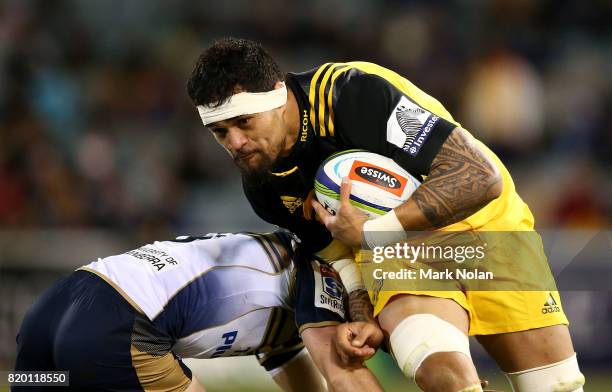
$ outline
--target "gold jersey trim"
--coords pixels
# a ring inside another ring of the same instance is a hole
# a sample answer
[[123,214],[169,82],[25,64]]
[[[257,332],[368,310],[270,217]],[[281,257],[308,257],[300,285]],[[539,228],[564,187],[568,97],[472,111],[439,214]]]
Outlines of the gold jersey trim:
[[74,271],[86,271],[91,273],[101,278],[120,294],[131,306],[141,314],[145,315],[145,312],[141,309],[139,305],[128,296],[123,289],[116,284],[109,278],[98,271],[88,267],[84,266],[79,268]]
[[298,170],[299,167],[296,164],[296,166],[289,170],[282,172],[270,172],[270,174],[271,174],[278,177],[285,177],[293,173]]

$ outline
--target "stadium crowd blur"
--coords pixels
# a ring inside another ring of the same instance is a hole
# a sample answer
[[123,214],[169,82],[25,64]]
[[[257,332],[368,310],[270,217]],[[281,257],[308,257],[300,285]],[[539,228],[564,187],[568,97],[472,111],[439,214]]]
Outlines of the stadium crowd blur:
[[[13,228],[89,226],[114,228],[146,237],[187,227],[208,227],[206,206],[196,197],[236,178],[232,164],[208,138],[184,90],[195,57],[215,38],[229,34],[261,40],[280,62],[284,70],[305,70],[327,61],[360,60],[373,61],[391,67],[440,100],[465,127],[494,148],[510,166],[520,193],[533,208],[539,227],[608,227],[612,221],[612,77],[612,7],[609,2],[505,1],[333,1],[295,2],[207,1],[30,1],[4,0],[0,6],[0,225]],[[240,212],[249,207],[238,199],[228,210],[227,220],[240,219]]]
[[369,0],[260,1],[44,0],[0,0],[0,228],[10,230],[75,229],[104,228],[131,239],[135,244],[176,235],[258,228],[262,223],[254,217],[241,191],[236,169],[202,126],[186,92],[186,82],[198,53],[216,38],[230,35],[260,40],[287,71],[303,71],[329,61],[367,60],[397,71],[442,102],[462,125],[490,146],[507,163],[521,195],[532,208],[538,228],[611,228],[612,216],[612,2],[601,0],[586,1],[524,0],[431,1]]

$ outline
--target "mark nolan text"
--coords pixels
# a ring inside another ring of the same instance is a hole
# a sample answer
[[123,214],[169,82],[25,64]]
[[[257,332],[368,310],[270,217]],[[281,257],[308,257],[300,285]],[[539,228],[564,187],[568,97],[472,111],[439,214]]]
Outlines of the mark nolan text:
[[494,278],[493,272],[489,271],[482,271],[477,269],[457,269],[451,270],[447,269],[443,270],[423,269],[418,270],[406,269],[402,269],[398,271],[385,271],[380,268],[373,270],[373,278],[376,279],[401,280],[414,280],[418,279],[439,280],[453,280],[457,279],[476,280],[493,280]]

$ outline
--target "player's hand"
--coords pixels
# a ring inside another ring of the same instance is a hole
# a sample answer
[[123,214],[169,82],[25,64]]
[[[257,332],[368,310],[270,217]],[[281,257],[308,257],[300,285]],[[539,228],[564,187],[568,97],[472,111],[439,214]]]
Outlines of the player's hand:
[[382,331],[377,324],[368,322],[357,321],[341,324],[337,328],[334,343],[337,352],[341,360],[346,364],[359,364],[373,356],[383,340],[384,336]]
[[350,196],[351,184],[349,179],[346,176],[342,181],[340,192],[340,203],[336,215],[330,214],[317,200],[311,201],[317,215],[318,220],[325,225],[335,239],[337,239],[346,245],[352,247],[361,247],[363,236],[363,225],[369,219],[366,215],[350,204],[349,200]]

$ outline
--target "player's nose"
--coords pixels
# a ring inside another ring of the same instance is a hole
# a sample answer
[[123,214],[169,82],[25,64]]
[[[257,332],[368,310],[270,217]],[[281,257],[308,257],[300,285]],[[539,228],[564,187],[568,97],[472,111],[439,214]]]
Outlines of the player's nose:
[[242,130],[233,127],[228,129],[227,139],[228,145],[231,151],[236,152],[240,151],[244,147],[248,140],[248,139]]

